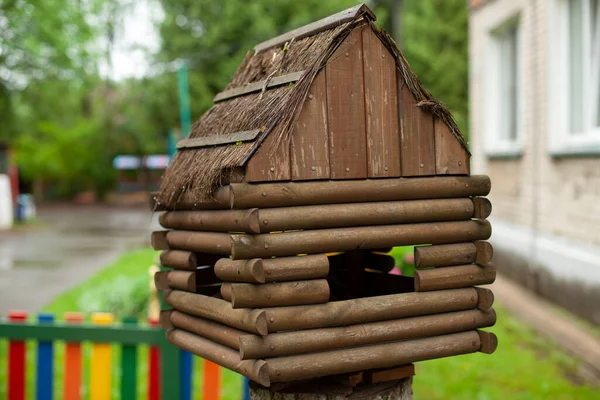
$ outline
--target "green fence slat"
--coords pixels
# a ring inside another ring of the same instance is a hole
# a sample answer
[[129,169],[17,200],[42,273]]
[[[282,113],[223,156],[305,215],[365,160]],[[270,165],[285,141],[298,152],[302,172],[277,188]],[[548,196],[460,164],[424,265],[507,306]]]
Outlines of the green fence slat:
[[164,330],[157,327],[113,325],[109,326],[96,326],[88,325],[76,326],[57,323],[50,325],[39,324],[36,322],[29,322],[21,324],[13,324],[6,322],[0,322],[0,337],[18,340],[28,340],[49,341],[62,340],[70,342],[75,342],[88,341],[105,343],[116,342],[124,345],[151,344],[162,344],[166,342]]
[[181,352],[179,348],[169,343],[165,340],[161,346],[161,383],[162,399],[166,399],[181,400],[181,395],[180,375],[181,367]]
[[[137,367],[137,345],[123,345],[121,353],[121,399],[136,399],[137,395],[136,391],[137,387],[137,381],[136,377]],[[137,323],[137,317],[128,317],[123,319],[124,326],[135,326]]]

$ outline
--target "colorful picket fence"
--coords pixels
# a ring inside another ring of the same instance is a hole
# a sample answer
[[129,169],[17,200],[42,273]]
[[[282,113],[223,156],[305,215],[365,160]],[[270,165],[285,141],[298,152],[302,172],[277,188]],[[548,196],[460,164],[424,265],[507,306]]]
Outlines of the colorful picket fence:
[[[57,341],[64,341],[63,380],[62,400],[82,400],[83,359],[82,342],[91,342],[91,355],[88,386],[90,400],[108,400],[112,398],[112,386],[113,344],[119,344],[121,348],[120,400],[137,399],[137,357],[140,345],[148,345],[147,400],[192,400],[192,354],[181,350],[166,341],[164,331],[158,327],[156,321],[141,326],[135,318],[127,318],[117,324],[112,314],[96,313],[91,315],[91,323],[86,323],[83,313],[66,313],[63,321],[56,321],[53,314],[39,314],[36,319],[30,317],[24,312],[10,312],[7,320],[0,320],[0,339],[8,339],[7,372],[7,400],[26,400],[27,341],[36,341],[35,396],[35,400],[53,400],[54,371],[62,366],[56,365],[55,356]],[[203,387],[202,400],[218,400],[220,396],[220,367],[203,359]],[[247,399],[247,388],[243,396]]]

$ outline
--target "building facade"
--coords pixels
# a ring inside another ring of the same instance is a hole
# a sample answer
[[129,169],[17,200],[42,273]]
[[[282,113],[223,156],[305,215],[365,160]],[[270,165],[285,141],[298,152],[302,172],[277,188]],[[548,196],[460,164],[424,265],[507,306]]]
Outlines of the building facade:
[[493,230],[492,240],[496,250],[495,261],[499,269],[533,290],[596,323],[600,323],[600,0],[470,0],[470,85],[472,172],[488,174],[492,178]]

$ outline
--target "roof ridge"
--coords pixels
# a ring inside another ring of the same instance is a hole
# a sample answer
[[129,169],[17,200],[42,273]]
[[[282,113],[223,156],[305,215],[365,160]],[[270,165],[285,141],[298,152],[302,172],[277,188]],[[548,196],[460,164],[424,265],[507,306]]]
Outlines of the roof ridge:
[[284,44],[292,39],[297,40],[323,31],[364,16],[375,22],[376,16],[366,4],[362,3],[337,13],[287,32],[283,34],[260,43],[253,47],[256,54],[272,47]]

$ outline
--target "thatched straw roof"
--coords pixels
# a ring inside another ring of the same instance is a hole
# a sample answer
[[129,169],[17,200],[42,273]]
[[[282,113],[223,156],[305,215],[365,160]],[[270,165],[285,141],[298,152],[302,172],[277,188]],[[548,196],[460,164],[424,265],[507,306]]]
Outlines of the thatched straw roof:
[[[215,188],[227,182],[238,167],[243,167],[268,135],[275,135],[277,144],[289,139],[294,122],[300,113],[301,108],[313,80],[337,48],[357,25],[369,23],[374,31],[395,58],[399,73],[421,107],[445,122],[456,137],[466,148],[466,144],[456,124],[448,110],[425,89],[410,69],[408,64],[391,37],[373,24],[375,17],[366,5],[360,5],[257,45],[252,52],[248,53],[225,91],[215,97],[215,103],[193,126],[188,143],[191,147],[179,148],[172,162],[163,175],[157,201],[168,208],[174,208],[183,194],[199,201],[210,197]],[[252,141],[215,140],[215,136],[258,130],[258,137]],[[221,143],[213,146],[194,147],[193,141]],[[300,76],[295,82],[287,77]]]

